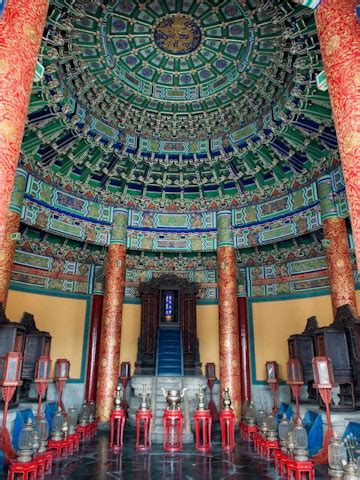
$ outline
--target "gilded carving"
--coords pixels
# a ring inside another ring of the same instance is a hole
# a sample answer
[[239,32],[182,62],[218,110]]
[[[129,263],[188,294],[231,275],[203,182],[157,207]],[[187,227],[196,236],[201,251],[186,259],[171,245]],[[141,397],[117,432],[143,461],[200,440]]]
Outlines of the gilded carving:
[[225,263],[227,267],[226,269],[218,269],[219,316],[219,336],[220,358],[220,379],[222,391],[227,385],[229,387],[235,414],[237,419],[239,419],[240,413],[241,396],[240,385],[240,361],[239,338],[237,296],[236,253],[234,248],[229,246],[222,246],[217,249],[218,265]]
[[108,420],[112,409],[114,392],[114,387],[117,383],[119,374],[119,365],[121,333],[122,312],[124,291],[125,271],[126,246],[119,244],[111,244],[108,248],[106,268],[105,287],[103,309],[103,317],[100,343],[97,397],[98,416],[100,421],[104,422]]
[[335,314],[337,308],[343,305],[350,304],[356,312],[356,306],[355,287],[353,275],[352,266],[350,259],[345,219],[338,217],[333,217],[323,220],[323,229],[325,238],[330,241],[326,248],[326,253],[328,268],[328,272],[333,310]]
[[3,241],[7,242],[5,229],[7,228],[7,214],[17,166],[34,75],[35,68],[46,17],[48,4],[47,0],[34,0],[30,2],[26,0],[12,0],[7,3],[5,10],[0,20],[0,139],[1,146],[0,161],[1,165],[0,174],[0,250],[4,248]]
[[360,51],[358,25],[357,19],[355,14],[356,0],[325,0],[316,11],[316,20],[318,35],[320,42],[323,62],[328,84],[342,165],[345,181],[351,221],[355,244],[355,250],[358,267],[360,264],[360,197],[359,193],[360,175],[360,125],[359,121],[360,113],[359,88],[360,66]]
[[3,243],[0,258],[0,302],[6,304],[7,297],[10,280],[12,266],[15,253],[16,242],[11,238],[12,234],[18,232],[20,223],[20,214],[9,210],[6,217],[5,224],[5,229]]

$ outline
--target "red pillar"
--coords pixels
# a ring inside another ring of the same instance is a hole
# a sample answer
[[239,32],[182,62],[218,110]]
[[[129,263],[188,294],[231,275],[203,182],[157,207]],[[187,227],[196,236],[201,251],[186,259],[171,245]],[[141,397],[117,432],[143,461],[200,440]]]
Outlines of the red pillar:
[[332,217],[323,220],[323,230],[326,243],[326,254],[330,287],[331,298],[334,316],[336,315],[337,308],[343,305],[350,304],[356,314],[357,310],[355,291],[355,285],[347,235],[345,219],[338,217]]
[[323,63],[326,75],[339,148],[340,155],[345,184],[356,254],[358,270],[360,268],[360,170],[359,166],[360,150],[360,82],[359,77],[360,65],[359,26],[355,10],[358,0],[323,0],[316,11],[315,16]]
[[108,246],[103,310],[99,355],[97,382],[97,410],[100,423],[109,421],[119,376],[119,367],[122,317],[125,273],[126,246],[119,244],[113,244]]
[[240,374],[240,380],[241,386],[242,398],[243,402],[251,400],[251,384],[250,369],[249,346],[248,318],[247,297],[238,297],[238,311],[239,327],[240,349],[240,363],[241,367]]
[[0,142],[1,146],[0,155],[0,252],[2,252],[9,204],[14,183],[16,167],[18,162],[25,123],[38,54],[47,13],[48,0],[9,0],[0,21]]
[[228,387],[230,391],[234,413],[237,420],[240,420],[241,408],[240,367],[238,317],[237,296],[236,255],[234,247],[230,246],[220,246],[217,250],[218,276],[219,316],[220,377],[221,391]]
[[90,329],[89,350],[88,354],[87,371],[85,394],[85,398],[89,401],[91,400],[96,401],[96,393],[98,366],[99,354],[100,338],[103,302],[103,295],[93,295],[92,302],[91,322]]

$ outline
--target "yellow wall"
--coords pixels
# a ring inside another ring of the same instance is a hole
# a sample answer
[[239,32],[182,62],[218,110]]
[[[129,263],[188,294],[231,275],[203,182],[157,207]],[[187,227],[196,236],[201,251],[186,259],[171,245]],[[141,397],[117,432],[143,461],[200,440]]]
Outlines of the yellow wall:
[[74,379],[80,378],[81,374],[81,368],[86,310],[87,300],[60,297],[10,290],[7,303],[6,313],[9,319],[13,321],[19,321],[24,311],[34,314],[37,327],[41,330],[47,331],[52,335],[51,356],[54,365],[56,358],[66,358],[71,361],[70,377]]
[[202,363],[202,373],[205,374],[205,364],[211,362],[215,363],[216,367],[216,374],[219,379],[219,330],[218,307],[217,305],[197,305],[197,335],[199,340],[200,354],[200,360]]
[[320,327],[331,324],[333,320],[331,301],[329,294],[323,296],[288,300],[261,302],[252,303],[252,313],[254,332],[255,361],[256,369],[256,380],[265,380],[265,362],[268,360],[276,360],[279,364],[281,378],[286,380],[287,376],[286,369],[286,365],[288,358],[288,350],[287,339],[291,334],[300,333],[304,330],[306,323],[308,317],[316,315]]
[[141,304],[125,304],[123,306],[122,328],[121,339],[120,362],[127,361],[131,362],[131,372],[134,373],[136,358],[137,354],[138,338],[140,336],[141,314]]

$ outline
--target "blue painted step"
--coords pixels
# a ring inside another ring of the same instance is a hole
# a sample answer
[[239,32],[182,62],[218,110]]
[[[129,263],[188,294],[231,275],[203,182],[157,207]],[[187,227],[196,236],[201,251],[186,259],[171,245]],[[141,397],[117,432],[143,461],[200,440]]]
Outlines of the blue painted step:
[[165,328],[163,329],[159,329],[158,352],[158,362],[157,375],[162,376],[182,375],[182,364],[181,341],[181,336],[180,329],[169,329]]

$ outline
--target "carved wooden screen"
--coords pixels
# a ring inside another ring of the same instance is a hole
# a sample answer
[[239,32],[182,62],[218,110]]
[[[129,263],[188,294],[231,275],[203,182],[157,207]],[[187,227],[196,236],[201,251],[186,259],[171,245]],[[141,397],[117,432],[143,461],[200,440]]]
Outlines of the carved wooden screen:
[[181,323],[183,339],[183,353],[194,353],[194,340],[196,336],[196,296],[191,293],[184,293],[182,292],[180,297],[181,299]]
[[158,310],[157,291],[143,294],[141,298],[142,302],[141,315],[141,340],[144,353],[152,354],[156,353],[156,337],[158,318]]

